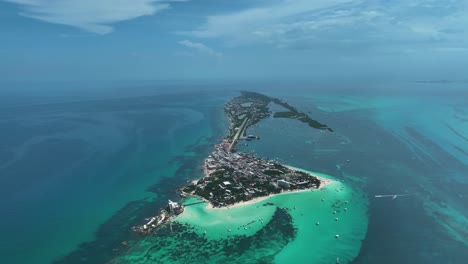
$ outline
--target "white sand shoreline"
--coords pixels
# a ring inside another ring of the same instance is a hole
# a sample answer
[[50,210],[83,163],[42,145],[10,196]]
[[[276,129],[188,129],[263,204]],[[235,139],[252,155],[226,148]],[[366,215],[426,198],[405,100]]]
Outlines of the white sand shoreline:
[[226,206],[220,207],[213,207],[213,205],[208,201],[204,199],[208,203],[206,207],[207,210],[226,210],[232,208],[253,204],[267,199],[278,195],[289,194],[308,191],[312,191],[319,190],[334,182],[333,180],[324,178],[313,174],[307,171],[292,167],[286,166],[289,168],[293,170],[299,170],[319,179],[320,180],[320,184],[319,188],[315,189],[315,188],[293,190],[283,191],[277,194],[271,194],[267,196],[263,196],[252,199],[253,200],[245,201]]

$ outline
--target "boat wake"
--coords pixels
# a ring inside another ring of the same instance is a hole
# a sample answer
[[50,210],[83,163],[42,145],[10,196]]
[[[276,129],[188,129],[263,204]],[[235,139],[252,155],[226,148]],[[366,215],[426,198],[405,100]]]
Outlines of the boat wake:
[[376,195],[373,197],[378,198],[383,198],[392,197],[392,199],[396,199],[398,197],[406,196],[415,195],[413,194],[390,194],[386,195]]

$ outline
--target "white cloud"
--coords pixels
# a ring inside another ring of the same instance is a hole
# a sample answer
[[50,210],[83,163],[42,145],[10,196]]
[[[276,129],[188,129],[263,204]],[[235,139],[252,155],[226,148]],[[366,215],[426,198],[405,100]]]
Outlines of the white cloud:
[[233,46],[256,44],[267,44],[273,47],[303,49],[327,49],[334,52],[339,51],[373,51],[380,50],[388,52],[392,49],[397,50],[403,50],[406,45],[417,45],[424,49],[433,50],[435,44],[442,47],[461,46],[468,44],[468,31],[466,27],[468,20],[468,3],[464,0],[450,0],[444,1],[422,0],[409,1],[403,0],[390,2],[383,0],[316,0],[278,0],[269,2],[262,6],[256,6],[227,14],[208,16],[203,24],[194,30],[180,33],[199,38],[214,38],[222,40],[228,45]]
[[217,57],[221,57],[223,55],[220,53],[215,51],[209,47],[202,43],[197,43],[187,40],[183,40],[178,42],[178,44],[179,44],[189,48],[193,49],[201,53],[206,54]]
[[300,20],[302,16],[312,12],[316,12],[342,4],[351,2],[353,0],[318,0],[314,1],[308,0],[283,0],[271,5],[263,7],[256,7],[229,14],[209,16],[204,24],[196,30],[187,33],[193,36],[197,37],[216,38],[214,37],[231,38],[235,42],[243,42],[257,39],[258,35],[264,32],[274,33],[275,25],[289,20]]
[[21,6],[24,10],[21,15],[32,18],[52,23],[61,24],[77,27],[84,30],[100,34],[106,34],[113,31],[112,24],[118,22],[154,14],[170,7],[169,0],[6,0],[4,1],[15,3]]

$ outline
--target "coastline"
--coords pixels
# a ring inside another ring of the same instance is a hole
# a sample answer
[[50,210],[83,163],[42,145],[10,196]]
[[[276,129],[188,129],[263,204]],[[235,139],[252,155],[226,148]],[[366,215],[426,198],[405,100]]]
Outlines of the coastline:
[[232,208],[248,205],[263,201],[276,196],[287,194],[297,193],[301,192],[312,191],[320,190],[331,184],[335,182],[334,180],[329,179],[318,176],[308,171],[293,167],[289,166],[285,166],[295,170],[299,170],[305,172],[311,176],[319,179],[321,184],[318,188],[314,188],[293,190],[288,190],[275,194],[271,194],[267,196],[258,197],[250,200],[246,201],[239,202],[231,205],[220,207],[213,207],[213,205],[208,201],[204,199],[207,203],[206,209],[209,210],[226,210]]
[[[201,199],[197,201],[188,200],[187,205],[195,205],[186,208],[176,221],[190,225],[199,236],[216,244],[220,241],[235,239],[239,236],[255,245],[259,245],[257,240],[268,232],[285,237],[283,225],[291,225],[289,236],[293,240],[287,242],[274,259],[276,263],[290,263],[292,255],[300,263],[322,263],[326,261],[335,261],[338,257],[350,260],[356,256],[367,228],[367,200],[362,195],[332,176],[299,168],[260,158],[245,152],[237,153],[235,146],[241,133],[245,133],[247,118],[240,118],[235,122],[230,117],[231,125],[230,136],[223,139],[205,161],[203,168],[203,178],[197,181],[193,180],[193,186],[186,188],[191,198]],[[279,219],[274,217],[278,211],[291,218],[280,226],[276,226]],[[270,239],[267,235],[263,244],[265,251],[278,245],[268,245]],[[314,251],[318,254],[310,254],[310,237],[314,237]],[[231,105],[229,113],[238,113],[239,109]],[[234,191],[234,186],[244,191],[243,193]],[[272,185],[276,188],[268,188],[268,184]],[[258,117],[258,122],[265,117]],[[248,137],[256,138],[255,134]],[[283,194],[296,194],[288,196]],[[233,195],[236,199],[232,200]]]
[[[143,263],[150,259],[174,263],[200,262],[227,263],[234,261],[249,262],[253,259],[277,263],[335,263],[338,257],[345,263],[351,261],[358,253],[367,228],[367,197],[343,181],[332,176],[287,165],[277,160],[269,160],[256,155],[251,155],[248,147],[246,151],[239,142],[240,152],[233,148],[231,138],[225,137],[215,146],[214,150],[204,161],[196,174],[189,180],[191,185],[180,188],[182,201],[186,206],[183,212],[171,219],[173,222],[155,235],[146,237],[139,247],[121,263],[138,261]],[[298,164],[307,164],[307,155],[299,154]],[[293,184],[289,186],[278,186],[280,180]],[[257,131],[252,131],[252,136],[264,134]],[[267,145],[270,139],[262,136]],[[235,191],[242,189],[246,194]],[[276,188],[267,188],[271,184]],[[236,122],[230,118],[231,124]]]
[[[312,172],[308,172],[312,175],[323,175],[321,187],[314,189],[306,189],[287,191],[237,203],[227,207],[218,207],[212,208],[207,200],[203,202],[194,196],[187,202],[196,204],[188,207],[177,219],[178,223],[187,224],[193,228],[193,232],[207,241],[216,245],[225,241],[236,240],[239,235],[244,243],[251,243],[265,252],[276,249],[278,237],[270,236],[270,232],[278,232],[286,230],[279,227],[273,227],[278,219],[274,217],[276,211],[281,211],[292,217],[287,222],[297,229],[293,240],[287,242],[281,249],[274,259],[274,263],[335,263],[337,256],[344,263],[354,259],[359,250],[367,229],[367,198],[362,193],[330,175]],[[231,260],[229,256],[218,254],[219,258]],[[268,230],[268,234],[264,232],[259,230]]]
[[[332,130],[309,117],[283,101],[253,92],[242,91],[240,96],[236,97],[227,103],[224,109],[230,122],[229,129],[229,135],[223,138],[219,144],[215,145],[212,154],[205,159],[203,167],[203,178],[198,180],[191,180],[191,185],[180,188],[182,197],[197,196],[208,202],[208,208],[230,208],[259,201],[280,194],[320,189],[332,181],[307,171],[287,166],[251,155],[247,153],[237,153],[235,147],[240,139],[260,139],[259,135],[245,135],[248,128],[271,115],[268,105],[271,101],[289,109],[291,113],[304,115],[321,126],[317,127],[309,122],[309,126],[319,129],[327,128],[331,133]],[[248,107],[243,105],[248,102]]]

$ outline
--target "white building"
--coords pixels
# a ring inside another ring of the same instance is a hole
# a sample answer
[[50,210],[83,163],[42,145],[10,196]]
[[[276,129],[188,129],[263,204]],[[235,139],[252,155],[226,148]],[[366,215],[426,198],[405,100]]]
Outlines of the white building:
[[232,184],[228,181],[225,181],[222,183],[224,187],[227,187],[231,185]]
[[180,205],[176,202],[174,202],[170,200],[168,200],[168,207],[170,211],[171,212],[172,212],[176,211],[180,209]]
[[290,183],[284,180],[278,180],[277,183],[278,187],[283,188],[285,189],[290,188]]

